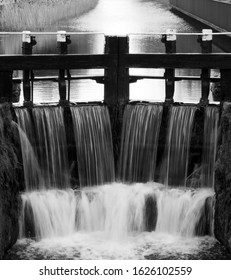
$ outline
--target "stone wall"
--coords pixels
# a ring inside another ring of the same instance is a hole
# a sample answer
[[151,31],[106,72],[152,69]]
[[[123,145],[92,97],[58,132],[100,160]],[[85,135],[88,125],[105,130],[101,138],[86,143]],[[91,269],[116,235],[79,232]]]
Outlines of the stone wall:
[[219,146],[216,165],[215,176],[215,190],[216,194],[215,215],[215,235],[217,239],[227,247],[231,252],[231,103],[225,103],[223,109],[221,120],[221,133]]
[[19,203],[18,192],[19,188],[19,184],[18,177],[20,168],[19,167],[16,147],[18,146],[17,128],[14,125],[11,118],[10,106],[6,104],[0,104],[0,260],[4,254],[16,241],[18,237],[18,223]]

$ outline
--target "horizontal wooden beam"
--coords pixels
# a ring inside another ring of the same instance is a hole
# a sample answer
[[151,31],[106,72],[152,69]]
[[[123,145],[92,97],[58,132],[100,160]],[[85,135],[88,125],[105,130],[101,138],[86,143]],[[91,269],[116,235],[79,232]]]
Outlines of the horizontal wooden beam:
[[125,63],[125,67],[130,68],[183,68],[200,69],[204,68],[215,69],[231,69],[231,54],[181,54],[132,54],[126,55]]
[[107,67],[109,60],[116,59],[112,56],[104,55],[73,55],[68,55],[0,55],[0,71],[17,70],[36,70],[67,69],[103,69]]
[[[0,71],[21,70],[34,70],[67,69],[106,69],[112,62],[116,63],[117,56],[113,55],[104,54],[96,55],[77,55],[72,54],[68,55],[0,55]],[[231,69],[231,54],[181,54],[121,54],[123,65],[120,67],[133,68],[182,68],[201,69],[205,68],[212,69]]]
[[[163,76],[146,75],[130,75],[129,77],[134,80],[145,79],[167,79]],[[201,76],[175,76],[174,79],[176,81],[188,80],[195,81],[199,81],[201,80]],[[208,79],[212,82],[219,82],[220,80],[220,78],[211,77]]]

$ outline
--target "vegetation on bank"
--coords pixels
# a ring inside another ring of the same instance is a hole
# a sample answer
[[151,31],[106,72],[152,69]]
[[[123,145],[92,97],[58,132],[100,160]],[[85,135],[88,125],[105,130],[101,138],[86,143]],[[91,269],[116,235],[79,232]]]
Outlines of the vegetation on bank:
[[2,188],[7,186],[6,180],[8,182],[12,182],[13,178],[16,171],[18,162],[17,158],[12,141],[14,137],[12,133],[12,131],[10,109],[7,104],[2,105],[1,103],[0,108],[0,192]]
[[57,23],[62,20],[80,16],[90,10],[96,6],[99,0],[42,0],[38,1],[34,0],[17,0],[16,3],[3,6],[1,13],[0,24],[0,28],[5,31],[8,30],[14,31],[19,30],[31,30],[33,31],[38,30],[42,30]]

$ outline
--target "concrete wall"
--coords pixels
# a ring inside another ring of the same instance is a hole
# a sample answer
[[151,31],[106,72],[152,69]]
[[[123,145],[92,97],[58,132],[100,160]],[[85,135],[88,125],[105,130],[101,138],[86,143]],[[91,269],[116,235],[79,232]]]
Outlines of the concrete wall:
[[206,24],[220,31],[231,31],[231,3],[214,0],[171,0],[169,1],[173,8],[175,8],[180,11],[196,19],[201,21]]

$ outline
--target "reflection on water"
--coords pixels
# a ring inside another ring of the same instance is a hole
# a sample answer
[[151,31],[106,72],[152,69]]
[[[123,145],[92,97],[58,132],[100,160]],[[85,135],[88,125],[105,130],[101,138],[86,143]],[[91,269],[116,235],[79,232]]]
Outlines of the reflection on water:
[[[71,36],[72,43],[68,47],[68,53],[80,53],[85,54],[83,53],[91,54],[89,53],[99,54],[104,52],[104,34],[77,34]],[[56,35],[36,35],[36,39],[37,43],[33,48],[33,54],[52,54],[57,53]],[[21,54],[22,50],[21,41],[21,35],[2,35],[2,38],[0,35],[0,54]],[[56,32],[56,30],[53,31]]]
[[143,33],[154,32],[163,32],[170,27],[178,29],[180,25],[189,31],[195,31],[191,26],[185,26],[184,20],[179,18],[169,11],[169,6],[165,3],[168,1],[158,1],[136,0],[101,0],[95,9],[79,19],[73,20],[69,23],[69,27],[73,30],[76,30],[76,25],[80,31],[92,30],[93,31],[103,32],[108,35],[125,35],[129,33],[135,33],[139,32]]
[[[95,9],[77,19],[73,19],[63,23],[58,29],[73,31],[102,32],[102,34],[88,35],[71,35],[72,43],[69,47],[69,53],[93,53],[98,54],[104,52],[104,34],[109,35],[124,35],[129,34],[130,52],[133,53],[162,53],[165,51],[164,44],[160,42],[161,36],[141,35],[136,33],[155,33],[165,32],[168,28],[173,28],[180,32],[196,32],[201,30],[199,30],[171,11],[167,0],[158,0],[154,1],[148,0],[100,0]],[[139,82],[130,85],[130,100],[136,100],[163,101],[165,86],[163,80],[146,80],[137,81]],[[86,80],[71,83],[71,101],[103,101],[103,86],[96,84],[94,81]],[[184,82],[176,82],[175,101],[184,102],[199,102],[200,98],[200,82],[182,81]],[[48,82],[44,83],[39,82],[35,84],[34,91],[34,102],[56,102],[59,100],[57,88],[57,84]],[[44,53],[57,53],[56,40],[56,36],[53,35],[47,36],[42,35],[36,36],[37,44],[32,51],[37,54]],[[0,53],[7,54],[21,53],[21,36],[16,35],[0,37]],[[177,41],[177,52],[200,52],[200,47],[195,36],[178,36]],[[132,69],[130,73],[149,75],[163,75],[163,70],[146,69],[142,70]],[[195,70],[180,70],[182,75],[194,75],[201,74]],[[102,74],[97,70],[85,70],[80,73],[90,74]],[[51,71],[39,71],[37,75],[51,75]],[[213,48],[214,52],[222,51],[214,45]]]

